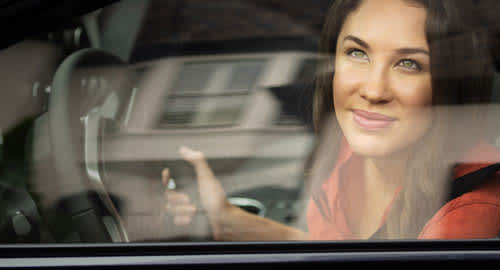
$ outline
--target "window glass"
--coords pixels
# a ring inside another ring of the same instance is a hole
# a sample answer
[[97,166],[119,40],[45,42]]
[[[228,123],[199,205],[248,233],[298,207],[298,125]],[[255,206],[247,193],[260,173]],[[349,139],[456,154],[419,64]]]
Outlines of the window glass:
[[235,124],[238,119],[245,100],[246,96],[221,96],[201,95],[203,96],[179,97],[171,97],[171,100],[167,104],[167,109],[162,120],[166,125],[192,125],[196,126],[205,125],[230,125]]
[[176,88],[176,93],[181,94],[193,92],[196,93],[204,92],[203,91],[206,87],[210,81],[211,77],[216,70],[216,65],[209,63],[189,63],[191,64],[186,64],[180,74]]
[[171,0],[123,0],[37,33],[25,33],[22,40],[0,51],[0,96],[0,227],[0,243],[84,243],[238,241],[323,241],[498,238],[500,230],[500,131],[497,119],[499,95],[498,57],[499,39],[498,5],[489,0],[471,1],[390,0],[357,1],[353,0]]

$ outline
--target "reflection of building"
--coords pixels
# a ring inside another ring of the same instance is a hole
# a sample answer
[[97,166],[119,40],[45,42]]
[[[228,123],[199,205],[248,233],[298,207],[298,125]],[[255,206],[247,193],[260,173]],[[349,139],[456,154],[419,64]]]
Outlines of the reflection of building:
[[[118,160],[153,160],[178,159],[177,148],[182,145],[192,146],[206,152],[207,156],[214,159],[229,158],[269,157],[292,159],[303,155],[309,143],[291,142],[299,138],[307,140],[309,129],[293,115],[282,110],[284,104],[268,89],[292,84],[301,76],[314,68],[315,54],[300,52],[283,52],[279,53],[267,53],[178,57],[142,63],[134,67],[140,74],[139,86],[135,93],[125,134],[122,140],[114,139],[112,150],[107,158]],[[270,147],[278,142],[286,145],[286,140],[290,140],[291,145],[284,147]],[[128,146],[121,147],[122,143]]]

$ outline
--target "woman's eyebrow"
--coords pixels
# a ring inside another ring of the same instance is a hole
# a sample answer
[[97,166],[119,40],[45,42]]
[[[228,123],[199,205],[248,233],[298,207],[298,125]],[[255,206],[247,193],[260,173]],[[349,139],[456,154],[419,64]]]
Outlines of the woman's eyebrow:
[[[401,54],[422,54],[429,55],[429,51],[425,49],[421,48],[416,48],[406,47],[404,48],[400,48],[396,49],[396,53]],[[354,42],[358,44],[360,46],[366,49],[370,49],[370,47],[368,43],[357,37],[352,35],[348,35],[342,40],[346,41],[349,40]]]
[[400,54],[422,54],[429,55],[429,52],[427,50],[420,48],[401,48],[396,50],[396,52]]
[[347,35],[343,40],[345,43],[345,41],[350,40],[356,43],[360,46],[364,48],[368,49],[370,48],[367,42],[364,41],[357,37],[351,35]]

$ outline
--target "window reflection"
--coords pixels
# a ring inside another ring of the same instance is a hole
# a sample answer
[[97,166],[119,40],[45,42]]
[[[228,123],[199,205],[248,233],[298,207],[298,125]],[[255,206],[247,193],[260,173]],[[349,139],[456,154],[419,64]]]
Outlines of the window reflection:
[[[494,26],[491,18],[476,19],[483,13],[465,14],[462,1],[449,2],[388,0],[382,5],[372,4],[384,1],[320,0],[305,4],[301,1],[262,0],[248,1],[155,0],[140,4],[124,1],[89,16],[67,29],[80,29],[78,45],[64,39],[64,30],[52,32],[41,42],[22,43],[2,51],[0,69],[5,88],[0,126],[0,162],[5,185],[29,189],[47,223],[47,242],[120,241],[117,225],[123,223],[130,241],[330,240],[448,238],[492,238],[500,229],[500,216],[496,180],[500,146],[497,126],[499,78],[495,65]],[[63,59],[81,52],[82,47],[101,47],[107,56],[120,55],[119,65],[106,63],[107,57],[83,59],[82,64],[67,80],[77,85],[65,87],[67,102],[47,101],[62,89],[50,83]],[[96,218],[83,219],[94,225],[85,226],[67,216],[68,205],[84,197],[96,206]],[[456,213],[450,210],[458,202],[447,203],[463,195],[459,202],[494,205],[471,212],[472,220],[462,216],[447,223],[438,217]],[[454,20],[455,28],[428,30],[429,25],[441,25],[447,16],[436,17],[434,24],[427,24],[427,11],[444,12],[451,7],[459,10],[450,14],[467,18]],[[69,130],[66,153],[75,152],[71,166],[57,165],[57,149],[64,141],[59,136]],[[107,198],[88,185],[88,172],[78,170],[92,166],[93,179],[101,179]],[[103,197],[115,205],[121,219],[115,223],[108,207],[101,207]],[[469,184],[466,176],[473,172],[488,176],[489,181]],[[221,217],[231,216],[220,202],[242,211],[222,225]],[[54,108],[63,108],[68,121],[52,122]],[[180,211],[188,214],[179,215],[171,211],[178,201],[186,203]],[[368,182],[374,174],[394,181]],[[212,186],[200,186],[199,179],[212,179]],[[397,10],[384,18],[378,15],[390,8]],[[327,16],[333,2],[336,16]],[[78,188],[61,188],[63,183],[71,183]],[[344,17],[362,11],[365,16]],[[60,176],[69,171],[78,177]],[[387,165],[377,172],[376,165]]]
[[173,87],[172,92],[169,96],[159,124],[165,128],[175,126],[180,127],[185,126],[226,126],[237,125],[243,110],[249,99],[251,92],[257,83],[258,77],[265,65],[265,61],[253,60],[239,60],[241,61],[207,62],[189,62],[184,64],[181,69],[177,83]]

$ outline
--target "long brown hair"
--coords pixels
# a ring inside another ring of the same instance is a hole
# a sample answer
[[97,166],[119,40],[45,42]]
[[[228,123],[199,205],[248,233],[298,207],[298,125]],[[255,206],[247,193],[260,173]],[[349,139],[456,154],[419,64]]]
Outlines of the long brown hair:
[[[426,35],[430,50],[433,103],[433,125],[427,134],[417,142],[418,146],[410,159],[406,177],[403,181],[403,188],[393,205],[382,234],[382,238],[416,238],[425,223],[439,208],[446,198],[446,193],[453,174],[452,169],[464,152],[480,140],[488,140],[493,131],[486,122],[488,111],[484,105],[490,102],[492,91],[493,66],[488,45],[488,33],[481,24],[481,20],[473,11],[472,1],[462,0],[407,0],[424,6],[427,10]],[[348,15],[359,7],[361,0],[336,0],[328,11],[321,38],[320,51],[325,57],[319,66],[316,81],[316,87],[313,103],[313,118],[315,130],[318,135],[318,142],[311,160],[310,172],[312,198],[320,209],[324,218],[330,218],[326,195],[321,187],[335,165],[342,134],[334,115],[332,83],[334,72],[334,61],[337,38]],[[328,142],[324,148],[325,137]]]

